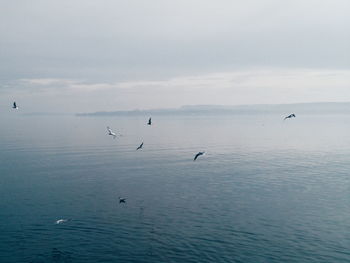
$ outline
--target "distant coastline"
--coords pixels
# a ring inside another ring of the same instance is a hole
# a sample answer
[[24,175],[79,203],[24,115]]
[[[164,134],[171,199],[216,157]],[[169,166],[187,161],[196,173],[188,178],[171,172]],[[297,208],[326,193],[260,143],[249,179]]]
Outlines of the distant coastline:
[[350,114],[350,102],[317,102],[313,103],[305,103],[283,104],[267,104],[245,105],[186,105],[178,108],[160,109],[145,109],[141,110],[139,109],[124,111],[102,111],[86,113],[77,113],[76,116],[130,116],[153,115],[171,115],[175,114],[180,115],[184,115],[227,114],[271,114],[275,113],[282,114],[286,114],[292,112],[296,113],[315,114]]

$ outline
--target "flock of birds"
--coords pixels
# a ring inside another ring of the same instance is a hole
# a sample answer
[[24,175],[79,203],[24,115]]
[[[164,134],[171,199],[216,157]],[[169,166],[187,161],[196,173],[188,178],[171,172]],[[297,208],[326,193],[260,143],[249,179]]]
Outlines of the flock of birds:
[[[117,133],[112,130],[108,125],[107,127],[108,135],[112,136],[114,140],[117,136]],[[205,153],[203,150],[202,152],[198,152],[194,157],[193,161],[196,161],[198,157],[205,154]],[[126,198],[119,197],[119,203],[126,203]],[[143,148],[144,142],[143,142],[135,149],[138,150],[139,150]],[[151,116],[148,120],[147,125],[151,126],[152,124],[152,120]],[[119,136],[122,136],[120,133]]]
[[[108,135],[112,136],[114,140],[117,136],[123,136],[120,134],[118,134],[112,130],[108,125],[107,127]],[[198,152],[194,157],[193,161],[196,161],[198,157],[205,154],[205,153],[203,150],[202,152]],[[56,221],[56,224],[60,224],[65,222],[68,221],[64,219],[60,219]],[[126,203],[126,198],[119,197],[119,203]],[[144,142],[143,142],[135,149],[138,150],[139,150],[143,148]],[[152,120],[151,116],[148,120],[147,125],[151,126],[152,124]],[[14,109],[18,109],[16,102],[13,102],[13,104],[12,108]]]
[[[117,136],[117,132],[116,134],[108,125],[107,127],[108,135],[112,136],[114,140]],[[194,157],[193,161],[196,161],[198,157],[205,154],[204,150],[203,152],[198,152]],[[144,142],[143,142],[135,149],[138,150],[139,150],[143,148]],[[152,124],[152,118],[150,117],[147,123],[147,125],[151,126]],[[119,136],[122,136],[120,133]]]
[[[117,134],[110,129],[110,127],[107,127],[108,135],[109,135],[113,136],[114,140],[117,136]],[[197,152],[199,153],[195,154],[193,161],[196,161],[198,157],[199,157],[205,154],[205,152],[203,151],[201,152]],[[297,116],[293,113],[285,117],[284,120],[294,118]],[[119,203],[126,203],[126,198],[119,197]],[[138,150],[142,149],[144,142],[143,142],[135,149]],[[147,123],[147,125],[152,125],[152,118],[150,117]]]
[[[108,125],[107,127],[108,135],[112,136],[114,140],[117,136],[118,136]],[[199,153],[195,154],[193,161],[196,161],[198,157],[199,157],[205,154],[205,152],[203,151],[201,152],[197,152]],[[293,113],[285,117],[284,120],[294,118],[297,116]],[[60,219],[56,221],[56,224],[60,224],[65,222],[69,220],[64,219]],[[126,203],[126,198],[119,197],[119,203]],[[13,102],[13,104],[12,108],[17,110],[19,108],[16,103],[17,102]],[[143,148],[144,142],[143,142],[135,149],[138,150],[139,150]],[[151,126],[152,124],[152,120],[151,116],[148,120],[147,125]],[[119,136],[122,136],[120,133]]]

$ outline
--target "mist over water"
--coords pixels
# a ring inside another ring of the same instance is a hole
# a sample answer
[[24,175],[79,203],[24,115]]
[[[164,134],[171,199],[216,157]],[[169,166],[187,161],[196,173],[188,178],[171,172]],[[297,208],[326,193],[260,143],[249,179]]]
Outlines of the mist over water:
[[[342,114],[317,115],[296,113],[296,118],[284,121],[283,116],[276,114],[194,115],[152,116],[152,127],[146,125],[149,116],[117,116],[95,117],[60,116],[27,116],[16,114],[3,116],[0,132],[0,262],[273,262],[349,262],[350,192],[350,117]],[[124,136],[115,139],[107,135],[107,126]],[[206,154],[193,163],[194,154],[204,150]],[[127,204],[119,204],[118,196],[127,198]],[[144,145],[143,150],[135,151],[142,141]],[[60,219],[70,219],[60,224],[54,223]]]

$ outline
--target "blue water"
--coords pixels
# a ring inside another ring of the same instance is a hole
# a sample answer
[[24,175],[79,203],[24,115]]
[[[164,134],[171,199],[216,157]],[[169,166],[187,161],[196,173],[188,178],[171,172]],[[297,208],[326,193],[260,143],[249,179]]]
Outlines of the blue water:
[[[0,262],[350,262],[350,117],[343,115],[307,115],[284,121],[278,115],[212,116],[153,116],[153,126],[146,126],[148,116],[128,117],[24,116],[12,114],[1,116],[0,148]],[[116,140],[107,135],[106,125],[124,135]],[[193,156],[199,151],[207,152],[193,163]],[[127,197],[127,204],[119,204],[118,196]],[[60,224],[54,224],[57,219],[70,219]],[[143,140],[143,150],[134,151]]]

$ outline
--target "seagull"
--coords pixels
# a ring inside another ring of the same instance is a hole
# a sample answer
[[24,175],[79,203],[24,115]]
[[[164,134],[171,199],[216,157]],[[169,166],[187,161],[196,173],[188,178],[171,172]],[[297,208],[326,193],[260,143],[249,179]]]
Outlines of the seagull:
[[18,109],[18,105],[17,107],[16,102],[14,102],[13,105],[12,109],[13,108],[14,109]]
[[200,156],[205,154],[205,152],[198,152],[195,156],[193,161],[197,161],[195,160]]
[[147,124],[147,125],[151,125],[152,123],[152,121],[150,117]]
[[115,139],[117,135],[115,135],[117,134],[113,132],[110,128],[110,127],[107,126],[108,134],[109,135],[113,136],[114,140]]
[[55,220],[55,224],[60,224],[68,221],[68,219],[60,219],[56,221]]
[[288,116],[283,119],[285,120],[291,118],[296,117],[295,114],[292,114],[288,115]]
[[143,142],[139,145],[141,146],[138,146],[136,150],[142,149],[144,143]]
[[126,198],[123,198],[119,197],[119,203],[126,203]]

